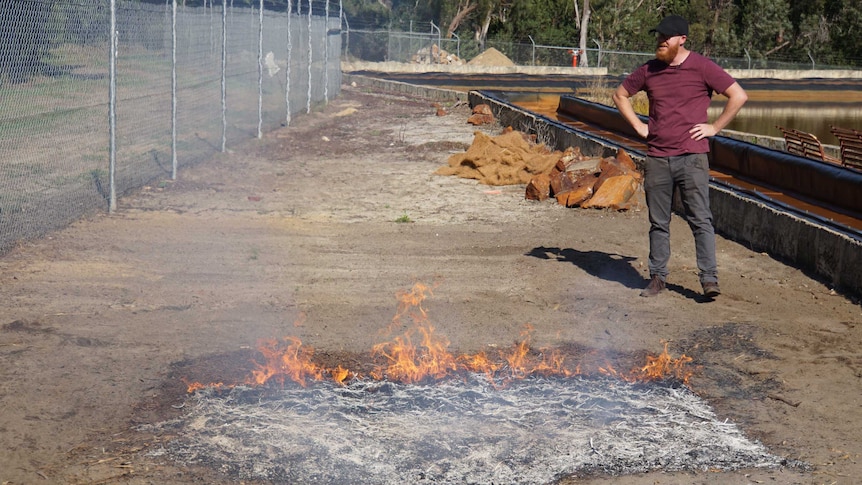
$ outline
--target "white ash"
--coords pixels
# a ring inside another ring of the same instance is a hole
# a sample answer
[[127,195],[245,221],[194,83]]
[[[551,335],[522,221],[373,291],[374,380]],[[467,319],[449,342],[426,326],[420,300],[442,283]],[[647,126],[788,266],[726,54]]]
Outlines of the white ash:
[[785,460],[770,453],[763,445],[746,438],[737,426],[717,418],[708,405],[687,388],[658,384],[631,384],[611,379],[577,378],[533,378],[513,382],[500,389],[478,375],[429,385],[409,385],[375,382],[354,382],[345,388],[323,382],[263,394],[260,390],[238,388],[221,397],[210,391],[197,392],[187,403],[188,414],[178,420],[147,426],[148,431],[170,431],[180,436],[168,446],[167,454],[179,463],[213,465],[232,477],[294,483],[351,483],[388,484],[421,483],[531,484],[552,482],[568,474],[627,474],[659,469],[668,471],[721,470],[780,467]]

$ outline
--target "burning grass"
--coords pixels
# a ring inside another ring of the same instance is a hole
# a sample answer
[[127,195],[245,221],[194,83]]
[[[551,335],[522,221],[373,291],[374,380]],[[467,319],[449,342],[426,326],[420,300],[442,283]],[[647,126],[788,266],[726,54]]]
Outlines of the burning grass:
[[251,375],[243,381],[232,384],[221,382],[206,384],[192,382],[188,384],[188,391],[193,392],[207,387],[230,388],[237,385],[256,386],[277,385],[283,387],[286,382],[294,382],[304,387],[311,381],[329,381],[342,385],[354,380],[387,381],[410,384],[434,382],[454,377],[461,378],[468,374],[482,374],[494,385],[501,386],[514,380],[537,376],[571,377],[575,376],[604,375],[630,382],[665,380],[687,383],[693,371],[689,365],[692,359],[684,354],[676,358],[669,354],[666,341],[662,353],[655,355],[647,355],[640,364],[624,367],[606,354],[595,351],[567,352],[559,348],[532,348],[530,337],[532,329],[528,326],[522,334],[520,340],[509,349],[469,354],[455,354],[449,350],[450,341],[438,334],[429,322],[422,303],[430,294],[431,288],[417,283],[410,291],[399,294],[399,306],[392,323],[385,333],[390,334],[396,329],[404,327],[406,318],[414,321],[404,332],[374,346],[370,353],[372,363],[369,369],[350,368],[340,363],[330,367],[315,359],[315,350],[297,338],[268,339],[260,342]]
[[397,313],[386,334],[405,327],[409,329],[382,342],[362,356],[318,354],[294,337],[263,341],[254,354],[249,377],[235,384],[190,384],[184,415],[164,422],[140,426],[139,431],[173,435],[179,437],[149,455],[167,455],[178,463],[211,466],[236,479],[265,480],[289,483],[549,483],[571,475],[628,474],[660,469],[670,471],[726,470],[787,465],[786,461],[769,453],[761,444],[749,441],[734,424],[718,419],[707,405],[684,385],[691,373],[689,356],[671,357],[665,344],[662,354],[641,356],[609,355],[573,345],[551,349],[533,349],[528,327],[511,349],[460,355],[449,351],[449,341],[435,333],[422,306],[431,290],[421,284],[400,295]]
[[493,385],[482,374],[473,374],[428,385],[356,380],[342,386],[329,381],[306,387],[288,381],[282,390],[236,387],[227,392],[205,389],[190,397],[184,417],[138,428],[142,431],[174,435],[178,438],[150,454],[167,455],[181,464],[213,466],[234,479],[269,480],[280,483],[500,483],[523,484],[551,483],[565,476],[638,474],[649,470],[714,472],[744,468],[776,468],[787,464],[760,444],[747,439],[736,425],[716,417],[707,405],[686,387],[661,383],[631,383],[608,377],[533,377],[517,380],[503,388]]

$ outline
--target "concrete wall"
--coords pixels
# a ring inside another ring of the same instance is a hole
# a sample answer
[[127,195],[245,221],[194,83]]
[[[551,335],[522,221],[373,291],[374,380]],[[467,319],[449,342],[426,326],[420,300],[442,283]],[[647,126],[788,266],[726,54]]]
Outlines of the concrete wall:
[[350,72],[369,71],[378,72],[405,73],[446,72],[464,74],[509,74],[550,75],[555,74],[566,75],[590,75],[603,76],[608,74],[607,68],[559,67],[527,66],[495,66],[424,64],[389,62],[342,61],[342,72]]
[[862,79],[862,71],[856,70],[822,69],[800,70],[755,69],[727,69],[727,72],[737,79],[752,79],[757,78],[790,80],[822,78],[827,79]]
[[422,98],[435,101],[446,102],[451,102],[466,101],[467,97],[467,93],[461,91],[429,87],[359,75],[345,72],[342,76],[344,84],[353,85],[372,92],[381,92],[389,94],[397,94]]
[[[609,74],[607,68],[601,67],[586,67],[508,66],[452,65],[434,64],[423,64],[390,62],[342,61],[341,66],[343,72],[355,72],[364,71],[402,73],[447,72],[466,74],[507,74],[548,75],[586,75],[605,76]],[[829,79],[862,79],[862,71],[856,70],[814,70],[736,69],[727,69],[729,73],[737,79],[750,79],[765,78],[791,80],[820,78]]]

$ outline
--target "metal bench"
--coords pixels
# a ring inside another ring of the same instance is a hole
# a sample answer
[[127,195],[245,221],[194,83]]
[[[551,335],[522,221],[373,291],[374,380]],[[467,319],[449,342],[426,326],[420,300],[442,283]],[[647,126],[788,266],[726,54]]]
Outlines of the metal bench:
[[822,144],[816,136],[810,133],[795,129],[782,127],[775,125],[783,134],[785,141],[785,150],[789,153],[809,158],[831,163],[841,163],[841,160],[828,155],[825,152]]
[[862,169],[862,131],[851,129],[837,127],[833,125],[830,130],[835,137],[839,140],[840,148],[840,162],[842,165],[858,169]]

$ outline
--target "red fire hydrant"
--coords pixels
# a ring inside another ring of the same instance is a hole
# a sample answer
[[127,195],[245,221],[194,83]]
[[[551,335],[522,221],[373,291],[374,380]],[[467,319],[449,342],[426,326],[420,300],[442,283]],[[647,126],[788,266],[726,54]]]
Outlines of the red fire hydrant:
[[580,50],[578,49],[574,49],[576,50],[570,50],[568,51],[572,57],[572,67],[574,68],[578,67],[578,63],[580,54]]

